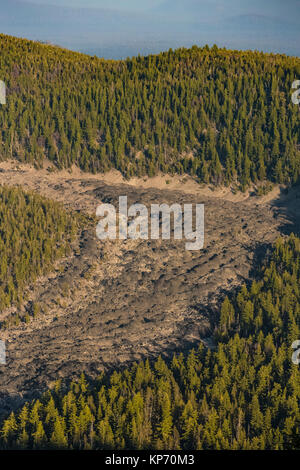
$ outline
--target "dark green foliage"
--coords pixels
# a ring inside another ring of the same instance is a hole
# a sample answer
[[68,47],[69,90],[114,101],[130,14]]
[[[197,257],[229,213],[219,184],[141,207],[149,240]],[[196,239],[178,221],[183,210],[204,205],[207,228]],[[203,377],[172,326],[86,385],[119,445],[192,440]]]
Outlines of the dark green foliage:
[[294,449],[299,447],[300,402],[300,367],[293,364],[291,345],[294,340],[300,339],[300,239],[292,236],[287,241],[279,240],[276,245],[272,259],[261,272],[262,280],[253,283],[249,291],[245,286],[232,300],[226,299],[222,307],[216,333],[216,350],[208,350],[201,343],[197,351],[192,350],[186,358],[180,353],[168,364],[160,358],[152,365],[147,361],[110,375],[102,374],[94,384],[88,385],[83,374],[78,384],[74,382],[66,388],[58,382],[54,390],[46,392],[41,399],[25,405],[16,415],[12,413],[3,423],[1,435],[1,446],[5,449],[11,448],[132,449],[152,448],[159,449]]
[[115,167],[128,177],[148,175],[152,176],[159,171],[193,175],[204,183],[225,184],[238,181],[243,189],[251,182],[267,179],[281,183],[294,183],[300,178],[300,139],[299,108],[291,102],[292,82],[300,77],[300,59],[256,52],[242,52],[206,47],[171,51],[154,56],[133,58],[125,61],[107,61],[28,41],[0,35],[0,57],[1,79],[6,82],[8,90],[7,105],[0,108],[0,153],[2,159],[14,158],[40,166],[46,157],[61,169],[76,164],[85,171],[103,172]]
[[[52,267],[55,260],[66,255],[70,252],[70,243],[77,231],[78,225],[77,218],[66,212],[61,204],[49,200],[34,193],[26,192],[18,188],[0,187],[0,311],[14,303],[23,301],[24,288],[35,280],[37,276],[44,274]],[[33,316],[38,314],[38,305],[33,305]],[[2,323],[1,328],[5,328],[6,324]]]

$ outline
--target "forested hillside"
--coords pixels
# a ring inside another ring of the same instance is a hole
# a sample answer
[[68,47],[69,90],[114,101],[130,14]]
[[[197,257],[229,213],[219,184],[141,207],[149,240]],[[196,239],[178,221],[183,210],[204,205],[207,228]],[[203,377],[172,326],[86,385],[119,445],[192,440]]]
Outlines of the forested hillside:
[[154,56],[133,58],[125,61],[107,61],[16,38],[0,35],[0,59],[1,79],[6,82],[8,92],[7,105],[0,108],[0,159],[15,158],[23,162],[31,162],[39,167],[46,157],[61,169],[76,164],[85,171],[103,172],[115,167],[128,177],[135,175],[155,175],[158,171],[174,173],[189,173],[205,183],[226,184],[238,181],[243,189],[252,181],[268,179],[276,182],[295,183],[300,177],[300,139],[299,108],[291,102],[292,82],[300,77],[300,59],[279,55],[270,55],[257,52],[242,52],[206,47],[171,51]]
[[[78,219],[65,211],[62,205],[31,192],[25,192],[20,188],[0,187],[0,311],[14,303],[21,304],[24,299],[24,289],[27,284],[31,283],[40,275],[46,273],[57,259],[64,256],[70,252],[70,244],[78,229]],[[0,328],[5,328],[6,322],[0,323]]]
[[15,448],[130,449],[154,448],[165,449],[299,449],[300,401],[300,369],[292,363],[292,343],[300,337],[300,239],[292,236],[286,241],[280,239],[276,244],[271,260],[262,268],[258,280],[247,289],[245,285],[232,299],[225,299],[218,317],[215,321],[215,333],[216,349],[210,350],[200,344],[198,350],[191,351],[187,357],[177,354],[169,364],[160,357],[153,365],[147,361],[110,375],[102,374],[94,384],[89,384],[83,374],[79,383],[72,382],[67,388],[61,382],[57,382],[55,389],[46,392],[40,399],[27,404],[19,411],[10,415],[1,426],[1,447],[7,449]]

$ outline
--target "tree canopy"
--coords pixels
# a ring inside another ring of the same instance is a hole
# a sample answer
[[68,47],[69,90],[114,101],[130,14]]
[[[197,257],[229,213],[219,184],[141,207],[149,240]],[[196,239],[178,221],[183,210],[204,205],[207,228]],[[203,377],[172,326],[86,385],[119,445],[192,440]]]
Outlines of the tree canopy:
[[[51,270],[55,261],[69,254],[72,241],[77,233],[79,226],[79,217],[66,212],[61,204],[52,201],[32,192],[26,192],[19,188],[13,188],[1,186],[0,191],[0,311],[14,304],[21,304],[24,299],[24,292],[26,285],[31,284],[39,276]],[[21,319],[17,316],[3,321],[0,325],[1,329],[6,328],[10,322],[16,323]]]
[[212,324],[216,348],[208,349],[202,343],[187,355],[177,354],[169,362],[159,357],[153,364],[147,360],[113,373],[101,373],[96,381],[89,382],[83,373],[80,380],[68,384],[58,380],[54,388],[44,393],[42,397],[24,405],[22,409],[12,413],[2,422],[0,445],[3,449],[23,448],[28,449],[178,449],[299,449],[300,401],[300,369],[292,361],[292,343],[300,337],[300,239],[292,235],[287,241],[277,240],[271,260],[261,270],[259,278],[248,287],[244,286],[231,298],[226,298],[217,317]]
[[74,164],[87,171],[104,172],[112,168],[120,170],[125,177],[151,175],[160,172],[193,174],[201,182],[219,184],[238,182],[244,189],[249,183],[266,179],[280,183],[294,183],[300,178],[300,139],[299,108],[291,102],[292,82],[300,76],[300,58],[249,51],[243,52],[208,47],[172,50],[160,54],[117,61],[109,61],[26,40],[0,35],[0,57],[1,79],[8,85],[7,105],[0,108],[0,154],[2,159],[14,158],[40,166],[46,158],[59,168],[66,168]]

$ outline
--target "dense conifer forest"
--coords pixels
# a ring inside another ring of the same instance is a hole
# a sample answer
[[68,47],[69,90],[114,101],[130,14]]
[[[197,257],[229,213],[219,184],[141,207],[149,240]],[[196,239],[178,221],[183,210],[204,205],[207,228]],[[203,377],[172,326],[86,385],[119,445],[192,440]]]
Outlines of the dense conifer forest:
[[[107,61],[36,42],[0,35],[0,77],[7,85],[7,104],[0,107],[0,160],[12,159],[33,164],[39,169],[48,160],[60,170],[76,165],[85,171],[96,173],[117,169],[127,178],[134,176],[153,176],[159,172],[193,175],[199,182],[224,185],[237,184],[243,191],[249,184],[267,180],[278,183],[293,184],[300,180],[300,109],[291,102],[292,82],[300,77],[300,59],[281,55],[234,51],[209,47],[173,50],[156,55],[117,61]],[[300,369],[292,360],[292,343],[300,338],[300,238],[293,235],[286,239],[279,239],[253,282],[226,298],[211,320],[211,348],[201,344],[186,354],[178,353],[171,359],[146,360],[112,372],[102,372],[95,381],[82,373],[80,380],[60,381],[38,398],[11,413],[0,424],[0,449],[300,449]],[[64,210],[62,205],[18,188],[0,187],[0,311],[23,302],[25,288],[39,276],[48,272],[59,258],[69,254],[81,220]],[[1,330],[10,326],[4,321],[0,325]],[[13,324],[23,320],[15,316]]]
[[148,361],[133,364],[130,368],[108,374],[102,373],[93,384],[82,374],[80,381],[67,385],[59,381],[40,398],[28,403],[19,411],[10,415],[1,425],[1,448],[50,449],[277,449],[300,449],[299,435],[300,415],[299,409],[300,391],[300,369],[292,361],[292,343],[300,337],[300,239],[292,235],[288,240],[278,239],[270,260],[262,267],[257,280],[247,287],[243,286],[238,293],[226,299],[212,324],[215,348],[209,349],[201,345],[187,355],[177,354],[168,363],[160,357],[153,364]]
[[153,175],[160,172],[193,174],[200,182],[219,184],[240,183],[242,190],[251,182],[267,179],[280,183],[294,183],[300,176],[300,140],[299,107],[291,103],[292,82],[300,77],[300,59],[279,55],[234,51],[212,47],[180,49],[146,57],[138,57],[122,61],[107,61],[36,42],[0,35],[0,62],[1,78],[7,85],[7,105],[0,108],[0,159],[15,158],[22,162],[30,162],[40,167],[46,157],[59,168],[66,168],[74,164],[87,171],[104,172],[114,167],[127,177]]
[[[15,303],[20,305],[24,299],[24,287],[31,283],[40,275],[44,274],[50,270],[56,260],[70,253],[70,244],[77,232],[79,221],[77,217],[66,212],[61,204],[49,200],[35,193],[25,192],[20,188],[10,188],[2,186],[0,190],[0,311]],[[1,330],[7,326],[4,320],[0,325]],[[15,323],[19,320],[15,318]]]

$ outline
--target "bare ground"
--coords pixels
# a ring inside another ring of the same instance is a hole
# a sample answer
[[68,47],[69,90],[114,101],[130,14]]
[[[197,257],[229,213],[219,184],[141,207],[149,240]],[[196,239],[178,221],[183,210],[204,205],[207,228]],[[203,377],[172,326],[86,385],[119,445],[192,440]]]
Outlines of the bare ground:
[[[127,195],[130,203],[181,203],[196,202],[205,204],[205,247],[201,251],[187,252],[182,241],[144,241],[136,240],[101,242],[95,237],[95,226],[83,230],[71,256],[59,262],[54,272],[36,282],[28,294],[28,300],[21,310],[29,309],[33,300],[42,304],[42,313],[28,324],[22,324],[1,333],[0,338],[7,342],[7,364],[0,366],[0,411],[4,412],[49,386],[58,378],[74,378],[84,371],[94,378],[101,370],[160,354],[167,355],[193,346],[201,340],[208,344],[211,333],[211,318],[224,295],[252,277],[256,266],[279,235],[296,229],[299,218],[299,197],[297,188],[288,194],[280,194],[280,188],[276,188],[272,194],[260,199],[246,195],[233,196],[227,188],[214,192],[204,188],[197,190],[191,182],[182,183],[183,189],[177,180],[175,188],[162,184],[160,189],[150,180],[128,184],[121,181],[110,181],[102,177],[74,172],[50,173],[46,170],[38,171],[24,165],[16,169],[11,163],[0,164],[0,184],[21,185],[64,203],[67,208],[93,214],[101,201],[117,203],[119,195]],[[1,314],[2,319],[11,314],[11,310]]]

